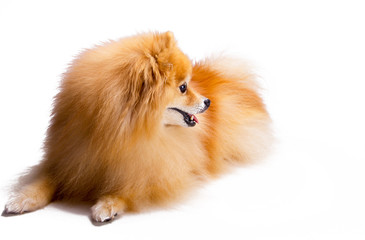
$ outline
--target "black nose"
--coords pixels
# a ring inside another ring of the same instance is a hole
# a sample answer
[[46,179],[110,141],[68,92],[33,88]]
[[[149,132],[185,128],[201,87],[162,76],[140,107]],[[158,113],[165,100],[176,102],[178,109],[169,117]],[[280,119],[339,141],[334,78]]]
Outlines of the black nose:
[[207,109],[209,107],[211,102],[210,101],[209,99],[205,99],[204,102],[204,103]]

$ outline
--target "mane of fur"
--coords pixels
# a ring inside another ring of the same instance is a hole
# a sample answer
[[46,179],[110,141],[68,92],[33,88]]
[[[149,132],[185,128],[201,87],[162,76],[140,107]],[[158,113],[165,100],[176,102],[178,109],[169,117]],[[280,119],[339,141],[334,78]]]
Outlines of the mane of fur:
[[[57,198],[67,198],[89,200],[96,200],[100,195],[123,191],[128,199],[128,195],[135,200],[144,196],[152,197],[153,188],[148,192],[147,182],[153,186],[155,180],[154,175],[164,179],[163,173],[157,168],[169,163],[163,159],[168,155],[168,150],[161,152],[155,150],[166,144],[167,134],[161,131],[161,117],[166,105],[165,89],[170,83],[171,74],[175,74],[179,66],[174,67],[172,63],[181,51],[177,49],[173,35],[169,32],[164,34],[143,34],[136,37],[126,38],[116,42],[110,42],[84,52],[75,60],[64,77],[60,88],[60,92],[55,98],[53,113],[44,148],[45,154],[42,169],[54,182],[57,187]],[[177,157],[172,151],[171,162],[186,161],[181,157]],[[163,186],[161,192],[176,192],[168,187]],[[152,155],[153,161],[160,161],[154,169],[150,160]],[[174,182],[170,188],[178,188],[179,182]],[[176,139],[172,139],[168,142],[173,145]],[[146,173],[146,167],[153,172]],[[175,170],[171,169],[170,174],[174,174]],[[199,144],[190,148],[198,148]],[[184,153],[184,158],[190,155]],[[125,186],[119,187],[122,182]]]

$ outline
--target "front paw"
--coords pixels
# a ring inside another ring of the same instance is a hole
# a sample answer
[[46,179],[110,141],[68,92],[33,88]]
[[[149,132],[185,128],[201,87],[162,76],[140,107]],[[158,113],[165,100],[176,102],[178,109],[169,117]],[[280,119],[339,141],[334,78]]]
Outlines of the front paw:
[[31,212],[37,210],[47,205],[48,201],[46,201],[38,196],[31,194],[19,193],[10,198],[10,199],[6,205],[4,210],[4,214],[7,215],[24,214],[22,213]]
[[109,222],[115,218],[117,216],[123,213],[125,209],[125,204],[123,200],[121,198],[117,197],[110,196],[107,196],[100,198],[95,205],[91,207],[92,213],[92,218],[94,221],[102,223]]
[[51,200],[53,196],[54,191],[54,187],[46,177],[40,177],[29,184],[24,186],[18,192],[14,193],[6,205],[4,210],[3,215],[9,215],[20,214],[37,210],[46,206]]

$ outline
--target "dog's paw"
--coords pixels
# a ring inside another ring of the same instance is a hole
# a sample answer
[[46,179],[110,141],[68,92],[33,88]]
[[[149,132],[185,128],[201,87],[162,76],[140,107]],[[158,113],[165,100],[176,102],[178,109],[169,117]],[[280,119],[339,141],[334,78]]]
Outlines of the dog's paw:
[[40,178],[27,185],[23,186],[20,190],[12,195],[9,200],[5,207],[3,214],[6,215],[22,214],[22,213],[34,211],[44,207],[49,204],[53,196],[54,190],[52,186],[49,182],[47,178],[40,177]]
[[100,223],[108,222],[112,220],[118,215],[122,214],[123,213],[125,208],[125,204],[123,200],[117,197],[108,196],[100,198],[95,205],[91,207],[92,213],[92,219],[97,222],[102,222]]
[[27,212],[31,212],[39,209],[42,208],[48,204],[47,200],[43,199],[38,196],[34,194],[18,193],[11,197],[7,204],[6,204],[4,212],[6,214],[21,214]]

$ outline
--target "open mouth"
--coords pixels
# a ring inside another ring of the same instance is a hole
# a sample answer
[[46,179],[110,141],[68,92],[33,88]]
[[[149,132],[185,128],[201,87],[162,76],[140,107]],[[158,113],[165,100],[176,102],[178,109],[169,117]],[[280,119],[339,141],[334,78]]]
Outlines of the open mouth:
[[199,122],[197,118],[194,114],[190,114],[177,108],[169,108],[176,111],[183,115],[183,118],[186,124],[190,127],[193,127],[197,124],[195,123],[199,123]]

